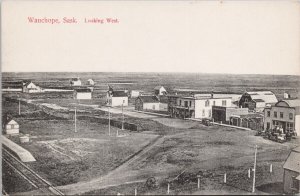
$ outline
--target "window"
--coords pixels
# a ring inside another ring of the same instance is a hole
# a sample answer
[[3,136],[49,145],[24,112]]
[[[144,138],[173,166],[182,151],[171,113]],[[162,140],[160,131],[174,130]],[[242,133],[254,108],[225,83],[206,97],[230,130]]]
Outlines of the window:
[[293,186],[290,188],[294,189],[299,190],[299,181],[295,178],[297,177],[292,177],[292,182],[291,186]]
[[271,123],[267,122],[267,126],[266,129],[269,130],[270,128],[270,124]]
[[283,118],[283,112],[280,112],[280,118]]
[[13,124],[11,125],[11,129],[14,129],[15,128]]
[[155,105],[154,106],[153,104],[152,109],[155,110]]
[[209,106],[209,100],[207,100],[206,99],[205,104],[206,107]]
[[222,100],[222,106],[226,106],[227,105],[226,100]]
[[209,111],[209,117],[213,116],[212,115],[212,111],[210,109]]
[[273,121],[273,125],[275,125],[275,121]]
[[187,107],[188,107],[188,101],[184,101],[184,106]]
[[203,108],[202,112],[202,116],[205,116],[205,110]]
[[179,104],[181,107],[181,101],[180,99]]
[[293,123],[287,123],[287,131],[293,131]]
[[293,120],[293,113],[289,113],[289,119],[292,120]]
[[277,112],[274,112],[274,117],[277,118]]
[[270,111],[267,111],[267,117],[270,117]]
[[192,105],[192,101],[190,101],[189,104],[190,108]]

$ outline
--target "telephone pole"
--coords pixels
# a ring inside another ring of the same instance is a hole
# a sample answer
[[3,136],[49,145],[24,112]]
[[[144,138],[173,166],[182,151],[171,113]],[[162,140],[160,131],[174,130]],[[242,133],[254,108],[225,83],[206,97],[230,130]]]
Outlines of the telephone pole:
[[256,167],[257,153],[257,145],[255,145],[255,157],[254,161],[253,176],[253,182],[252,191],[254,194],[255,190],[255,181],[256,171]]
[[75,109],[74,121],[75,133],[77,132],[77,125],[76,127],[77,121],[77,115],[76,106]]
[[19,99],[19,106],[18,110],[19,116],[21,113],[21,108],[20,101],[20,97]]
[[108,106],[108,115],[109,123],[108,121],[109,133],[109,137],[111,132],[110,127],[110,111]]
[[124,116],[123,107],[123,103],[122,105],[122,130],[124,130]]

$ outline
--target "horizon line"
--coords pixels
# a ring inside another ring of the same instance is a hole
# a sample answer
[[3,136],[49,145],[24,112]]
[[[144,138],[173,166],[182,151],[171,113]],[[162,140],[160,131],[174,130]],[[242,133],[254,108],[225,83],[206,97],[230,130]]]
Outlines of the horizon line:
[[124,72],[120,71],[2,71],[2,73],[138,73],[149,74],[153,73],[158,74],[210,74],[229,75],[267,75],[286,76],[300,76],[300,74],[280,74],[262,73],[220,73],[202,72],[164,72],[166,71],[161,72],[157,72],[153,71],[149,72],[135,71],[128,71]]

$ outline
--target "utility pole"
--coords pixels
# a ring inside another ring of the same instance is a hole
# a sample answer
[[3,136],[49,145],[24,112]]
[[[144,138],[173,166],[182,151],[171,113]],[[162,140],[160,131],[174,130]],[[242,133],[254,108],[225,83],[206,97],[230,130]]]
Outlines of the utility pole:
[[110,111],[108,106],[108,116],[109,120],[108,124],[109,130],[109,137],[111,132],[110,127]]
[[75,130],[75,134],[77,131],[77,125],[76,127],[77,119],[77,115],[76,106],[75,109],[75,114],[74,119],[75,123],[74,121]]
[[123,107],[123,103],[122,105],[122,130],[124,130],[124,116]]
[[19,99],[19,107],[18,110],[19,108],[18,112],[20,116],[21,113],[21,108],[20,101],[20,97]]
[[254,194],[255,190],[255,183],[256,169],[256,164],[257,150],[257,145],[255,145],[255,157],[254,161],[253,176],[253,184],[252,191]]

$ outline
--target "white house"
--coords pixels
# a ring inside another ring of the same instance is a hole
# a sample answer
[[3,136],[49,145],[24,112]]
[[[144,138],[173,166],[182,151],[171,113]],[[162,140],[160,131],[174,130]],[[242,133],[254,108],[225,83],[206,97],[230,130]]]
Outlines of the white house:
[[82,84],[80,78],[72,78],[70,82],[71,86],[81,86]]
[[114,107],[115,106],[128,106],[128,96],[126,92],[124,91],[110,91],[110,89],[107,93],[107,105]]
[[11,119],[10,119],[5,122],[4,123],[4,133],[8,135],[12,135],[19,134],[19,125],[15,120]]
[[74,99],[92,99],[92,93],[91,89],[87,89],[89,88],[85,89],[75,89],[74,92]]
[[94,80],[92,79],[88,79],[87,81],[87,85],[94,86],[95,84]]
[[200,95],[196,95],[188,97],[177,97],[175,101],[176,102],[171,105],[169,105],[169,110],[171,117],[184,118],[196,118],[200,119],[205,118],[212,118],[212,106],[216,106],[231,107],[232,105],[232,98],[230,97],[217,97],[219,98],[214,97],[210,94],[202,94]]
[[130,95],[131,98],[136,98],[140,96],[144,91],[138,90],[131,90]]
[[168,109],[168,104],[160,101],[159,97],[151,95],[152,96],[139,96],[135,101],[135,110],[139,110],[140,111],[145,110],[143,111],[148,110],[163,111],[167,111]]
[[157,86],[154,88],[155,94],[156,95],[165,95],[167,93],[166,89],[162,86]]
[[36,93],[43,92],[43,89],[40,87],[36,85],[31,81],[29,81],[23,84],[23,86],[22,91],[26,93]]

